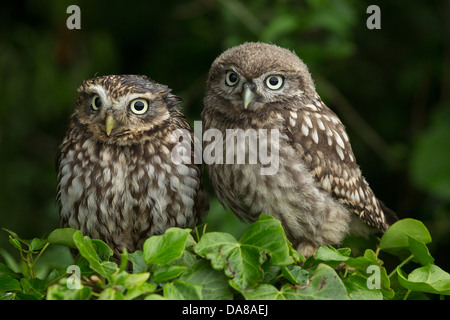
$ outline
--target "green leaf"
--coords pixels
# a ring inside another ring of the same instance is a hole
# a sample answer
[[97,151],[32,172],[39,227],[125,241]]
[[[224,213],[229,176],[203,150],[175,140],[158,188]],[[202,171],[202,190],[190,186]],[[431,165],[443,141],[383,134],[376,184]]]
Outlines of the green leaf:
[[122,276],[120,281],[117,281],[116,285],[121,285],[126,290],[126,294],[124,296],[124,300],[131,300],[145,294],[148,294],[154,291],[156,288],[154,284],[146,282],[150,276],[150,273],[129,274],[126,272],[121,272]]
[[261,252],[268,253],[271,258],[271,263],[275,265],[285,265],[293,263],[292,257],[289,254],[289,248],[286,236],[280,222],[274,218],[268,215],[263,214],[259,216],[259,220],[253,223],[242,235],[239,242],[243,245],[258,247]]
[[[87,236],[83,236],[80,231],[74,233],[73,237],[75,244],[79,251],[82,256],[88,261],[91,268],[100,275],[106,278],[110,281],[112,280],[112,274],[117,270],[117,266],[115,263],[108,261],[102,262],[99,257],[97,253],[96,248],[93,241]],[[105,246],[100,246],[104,256],[108,256],[109,253],[105,254]],[[94,242],[98,245],[102,242],[98,240]]]
[[370,289],[367,284],[367,278],[362,277],[358,276],[350,276],[344,283],[346,288],[349,296],[351,300],[383,300],[383,295],[380,289],[373,288],[375,289]]
[[190,283],[185,281],[179,280],[174,280],[173,282],[167,283],[163,286],[164,298],[172,300],[202,300],[202,286],[200,285]]
[[229,289],[228,279],[223,273],[213,269],[208,261],[203,259],[198,261],[187,270],[181,275],[180,280],[199,285],[203,287],[202,291],[202,295],[203,299],[208,300],[230,300],[234,297]]
[[92,244],[94,247],[100,260],[105,261],[109,260],[113,255],[113,251],[106,243],[101,240],[97,239],[91,239]]
[[411,272],[407,277],[403,272],[399,266],[397,269],[398,279],[400,284],[406,288],[412,291],[417,291],[430,293],[442,295],[450,295],[450,274],[444,271],[436,265],[431,264],[416,269]]
[[141,285],[128,290],[127,291],[124,298],[125,300],[129,300],[134,299],[141,296],[150,294],[151,293],[156,289],[155,285],[151,283],[146,282]]
[[286,300],[286,299],[280,290],[279,290],[274,286],[270,284],[261,284],[256,287],[257,288],[246,290],[247,291],[242,291],[242,293],[246,300]]
[[30,279],[22,278],[20,282],[21,285],[24,293],[32,296],[39,300],[43,299],[44,295],[44,290],[47,284],[48,283],[44,280],[36,278]]
[[16,235],[18,234],[14,232],[5,228],[2,228],[2,230],[6,231],[8,233],[14,238],[20,239],[18,235]]
[[351,249],[347,248],[337,249],[331,246],[321,246],[317,251],[314,258],[319,261],[330,262],[338,262],[336,263],[344,262],[348,260],[351,253]]
[[8,276],[12,278],[19,279],[21,276],[21,274],[16,272],[9,267],[2,263],[0,263],[0,275],[4,276]]
[[194,248],[194,251],[198,254],[204,256],[211,261],[213,268],[217,270],[225,270],[225,274],[231,278],[230,284],[238,290],[256,286],[257,282],[262,280],[263,276],[261,265],[267,259],[267,255],[270,255],[270,262],[274,265],[288,265],[292,262],[286,237],[279,221],[267,215],[261,215],[260,220],[252,224],[244,233],[239,242],[231,235],[226,233],[214,232],[205,234]]
[[10,234],[9,239],[9,241],[16,249],[21,250],[22,248],[21,244],[18,239],[13,238]]
[[5,292],[12,291],[21,290],[22,288],[19,281],[16,279],[15,279],[8,275],[2,275],[4,276],[0,277],[0,292]]
[[145,283],[148,279],[150,275],[150,273],[141,273],[137,274],[128,274],[123,283],[123,285],[126,289],[130,289],[135,287],[140,286]]
[[425,266],[433,263],[435,259],[431,256],[427,247],[424,243],[419,241],[412,237],[408,236],[409,246],[409,248],[412,253],[422,266]]
[[289,300],[348,300],[347,291],[342,281],[333,268],[325,264],[319,264],[310,280],[310,283],[303,288],[297,288],[286,285],[282,287],[281,291],[284,297]]
[[75,249],[76,247],[73,237],[74,233],[78,230],[76,230],[72,228],[59,228],[50,233],[47,239],[49,243],[63,245]]
[[310,277],[310,272],[306,270],[299,266],[293,265],[289,265],[287,266],[283,266],[282,269],[282,273],[285,278],[291,283],[295,285],[305,286]]
[[146,300],[168,300],[162,296],[158,294],[151,294],[147,296],[143,299]]
[[59,283],[61,284],[56,284],[49,287],[47,291],[46,298],[48,300],[87,300],[91,297],[92,287],[81,286],[81,289],[69,289],[65,283],[65,279]]
[[30,250],[35,251],[42,249],[48,242],[47,239],[45,239],[33,238],[30,243]]
[[186,266],[172,265],[166,265],[164,266],[157,266],[154,271],[153,274],[153,281],[157,283],[161,283],[179,276],[186,270]]
[[128,254],[128,258],[130,262],[131,260],[133,267],[133,271],[134,273],[138,273],[146,270],[147,266],[147,265],[144,259],[143,252],[140,250],[136,250],[135,252],[131,253]]
[[401,249],[409,248],[409,237],[426,244],[431,242],[431,237],[429,232],[422,222],[409,218],[407,219],[400,220],[395,223],[385,232],[380,241],[379,245],[380,249],[393,254],[397,254]]
[[348,261],[345,262],[347,266],[354,269],[354,273],[359,276],[367,280],[373,273],[372,271],[371,273],[369,267],[375,266],[379,267],[380,284],[380,288],[382,293],[385,298],[390,299],[394,296],[395,293],[391,287],[390,280],[388,275],[386,269],[382,266],[383,262],[377,258],[376,254],[371,249],[367,249],[364,254],[364,256],[355,257],[351,257]]
[[261,284],[254,289],[242,291],[244,297],[249,300],[257,300],[261,299],[268,300],[348,300],[347,291],[341,279],[333,269],[327,265],[323,264],[319,264],[310,280],[306,286],[297,286],[285,285],[279,290],[274,286],[267,284]]
[[170,228],[166,231],[164,235],[157,236],[153,236],[146,240],[143,247],[143,256],[145,261],[149,264],[164,265],[173,260],[182,256],[186,244],[191,230],[189,229]]
[[109,288],[107,288],[101,292],[98,299],[101,300],[124,300],[125,298],[122,292],[115,288],[107,287]]

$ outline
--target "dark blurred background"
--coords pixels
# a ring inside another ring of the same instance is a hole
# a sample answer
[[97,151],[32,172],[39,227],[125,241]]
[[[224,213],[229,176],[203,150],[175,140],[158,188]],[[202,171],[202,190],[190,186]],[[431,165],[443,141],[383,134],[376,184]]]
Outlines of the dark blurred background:
[[[14,231],[24,238],[42,237],[60,225],[55,201],[56,179],[55,159],[57,147],[64,135],[76,98],[76,89],[82,80],[98,75],[131,73],[148,75],[158,82],[166,84],[184,100],[183,109],[190,122],[199,120],[208,69],[216,56],[229,47],[247,41],[271,42],[295,51],[309,67],[319,92],[326,104],[340,116],[347,128],[357,160],[366,178],[378,196],[402,218],[410,217],[421,220],[429,229],[433,239],[429,250],[444,271],[450,269],[450,0],[425,1],[295,0],[274,1],[210,0],[159,1],[35,1],[3,1],[0,6],[0,226]],[[229,232],[238,236],[245,227],[212,196],[208,230]],[[370,15],[365,12],[372,3],[381,8],[381,30],[368,30],[366,22]],[[65,23],[70,16],[65,9],[75,3],[81,10],[81,30],[69,30]],[[2,253],[9,247],[7,233],[0,230],[0,249]]]

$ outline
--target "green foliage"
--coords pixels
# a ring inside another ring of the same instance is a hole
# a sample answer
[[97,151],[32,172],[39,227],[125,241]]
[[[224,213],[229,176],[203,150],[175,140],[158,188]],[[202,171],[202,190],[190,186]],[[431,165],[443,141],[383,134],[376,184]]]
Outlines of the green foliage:
[[[376,250],[366,249],[362,255],[353,255],[351,248],[320,247],[314,257],[305,258],[295,251],[287,239],[279,221],[262,214],[259,220],[248,227],[239,240],[230,234],[218,232],[205,232],[201,235],[197,229],[193,237],[190,229],[170,228],[165,234],[147,239],[142,250],[131,253],[123,252],[120,257],[114,257],[113,252],[104,242],[84,236],[79,231],[72,229],[56,229],[46,238],[27,240],[22,239],[15,233],[6,229],[11,245],[20,252],[21,263],[13,263],[10,257],[0,264],[0,298],[24,300],[131,300],[135,299],[226,300],[236,299],[297,300],[399,299],[428,298],[450,295],[450,274],[435,265],[427,247],[431,240],[428,230],[419,220],[407,219],[398,221],[381,238]],[[77,249],[79,253],[75,261],[69,265],[51,270],[42,276],[37,276],[36,263],[54,246]],[[379,255],[383,251],[402,257],[399,264],[388,274]]]
[[[232,0],[202,1],[194,0],[150,1],[132,1],[108,0],[108,10],[94,1],[80,0],[75,2],[81,9],[81,30],[68,30],[66,24],[68,3],[64,1],[2,1],[0,11],[0,111],[0,224],[26,238],[47,233],[59,225],[58,209],[55,201],[56,179],[55,161],[58,145],[64,136],[77,96],[76,89],[82,80],[105,74],[144,74],[172,88],[174,93],[183,99],[182,109],[191,124],[201,117],[207,73],[215,57],[229,47],[247,41],[266,41],[294,50],[308,65],[321,98],[341,119],[347,129],[358,163],[376,195],[402,218],[411,217],[425,222],[434,239],[430,247],[434,257],[444,269],[449,270],[450,231],[450,125],[450,53],[448,20],[450,9],[448,0],[424,1],[392,1],[312,0],[254,1]],[[209,230],[226,232],[239,239],[245,227],[231,212],[225,212],[215,197],[209,181],[205,178],[205,187],[211,195],[211,213],[207,218]],[[372,4],[380,5],[382,25],[380,30],[370,30],[366,28],[367,7]],[[39,268],[40,263],[50,269],[62,266],[43,263],[51,253],[69,262],[69,256],[52,245],[37,262],[37,276],[50,271]],[[135,254],[128,257],[143,267],[146,263]],[[9,246],[8,237],[0,237],[0,248]]]

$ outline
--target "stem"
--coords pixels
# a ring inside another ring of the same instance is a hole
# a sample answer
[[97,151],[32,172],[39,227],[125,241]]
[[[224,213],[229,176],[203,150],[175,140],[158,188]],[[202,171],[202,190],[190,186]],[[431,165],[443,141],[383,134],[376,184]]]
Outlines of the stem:
[[31,253],[27,253],[27,259],[26,261],[29,273],[31,278],[35,278],[35,271],[33,265],[34,267],[34,261],[33,263],[32,255]]
[[405,295],[403,299],[403,300],[407,300],[407,298],[409,295],[411,291],[411,290],[408,289],[408,290]]
[[375,252],[377,259],[380,251],[380,247],[377,247],[376,251]]
[[410,261],[410,260],[415,256],[411,254],[408,258],[407,258],[394,269],[388,276],[390,279],[396,272],[398,267],[400,267],[400,268]]
[[33,262],[31,266],[34,268],[34,266],[35,264],[42,254],[46,249],[49,245],[49,243],[46,243],[45,245],[39,253],[36,258]]

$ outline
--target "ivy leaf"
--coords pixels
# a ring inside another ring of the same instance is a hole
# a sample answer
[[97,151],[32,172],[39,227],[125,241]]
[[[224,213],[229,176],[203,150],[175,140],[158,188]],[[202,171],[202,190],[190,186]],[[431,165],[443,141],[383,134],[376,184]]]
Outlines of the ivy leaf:
[[8,275],[2,275],[2,277],[0,277],[0,292],[15,291],[21,290],[22,289],[20,283],[17,279],[15,279]]
[[435,259],[431,256],[427,247],[424,243],[419,241],[412,237],[408,236],[409,248],[412,253],[422,266],[425,266],[433,263]]
[[[117,270],[117,266],[114,262],[106,261],[102,262],[102,261],[97,253],[96,246],[95,248],[94,243],[99,244],[104,243],[99,240],[92,240],[87,236],[83,236],[80,231],[76,231],[73,236],[74,241],[81,255],[88,261],[91,268],[93,270],[110,281],[112,280],[112,274]],[[101,247],[101,251],[103,256],[107,256],[112,254],[112,250],[105,244]],[[105,255],[105,250],[109,252]],[[107,247],[110,251],[106,250]]]
[[344,281],[348,294],[351,300],[383,300],[383,295],[380,289],[370,289],[367,283],[367,279],[356,275],[349,277],[347,281]]
[[190,283],[185,281],[179,280],[174,280],[173,282],[167,283],[163,286],[164,297],[171,300],[202,300],[202,286],[200,285]]
[[409,237],[426,244],[431,242],[431,237],[429,232],[422,222],[417,220],[408,218],[408,219],[399,220],[395,223],[385,232],[380,241],[379,245],[380,249],[393,254],[397,254],[402,249],[408,249],[410,245],[409,242]]
[[417,291],[430,293],[444,295],[450,295],[450,274],[446,272],[437,266],[432,264],[425,266],[413,270],[407,277],[399,266],[397,269],[398,279],[401,285],[408,289],[412,291]]
[[186,272],[181,275],[180,280],[186,281],[195,284],[203,286],[202,295],[203,299],[212,300],[231,300],[233,296],[229,289],[227,277],[223,273],[213,269],[210,264],[207,260],[203,259],[198,261],[189,268]]
[[256,286],[258,282],[263,278],[262,264],[270,255],[270,260],[273,265],[288,265],[292,262],[286,237],[279,221],[267,215],[261,215],[260,220],[252,224],[244,233],[239,242],[231,235],[226,233],[214,232],[205,234],[194,248],[194,251],[198,254],[204,256],[211,261],[213,268],[217,270],[225,270],[225,274],[231,278],[230,283],[236,290],[243,290],[247,288]]
[[285,278],[291,283],[295,285],[305,286],[310,277],[310,272],[297,265],[289,265],[287,266],[283,266],[282,269],[282,273]]
[[75,249],[76,245],[73,239],[73,235],[78,230],[76,230],[72,228],[59,228],[54,230],[54,231],[50,233],[47,239],[49,243],[54,244],[58,244],[70,247]]
[[275,286],[267,284],[262,284],[254,289],[247,290],[242,292],[243,296],[248,300],[258,300],[262,299],[267,300],[348,300],[347,291],[342,281],[335,271],[329,266],[325,264],[319,264],[309,282],[306,286],[298,286],[284,285],[279,291]]
[[161,283],[177,277],[181,275],[186,269],[186,267],[185,266],[175,265],[166,265],[164,266],[156,266],[156,267],[153,273],[153,281],[157,283]]
[[376,254],[373,250],[367,249],[364,254],[364,256],[355,257],[351,257],[346,263],[347,266],[354,269],[355,274],[367,280],[374,272],[371,268],[378,267],[380,280],[380,289],[382,293],[385,298],[390,299],[394,296],[395,293],[391,287],[390,280],[386,270],[383,266],[383,262],[377,258]]
[[351,248],[345,248],[337,249],[331,246],[321,246],[317,251],[314,257],[315,261],[322,261],[333,267],[335,267],[341,263],[341,262],[345,262],[350,259],[351,252]]
[[62,279],[58,284],[52,285],[48,288],[46,298],[48,300],[86,300],[90,298],[92,290],[92,287],[84,286],[82,285],[80,289],[69,289],[66,283],[66,279]]
[[347,291],[342,281],[333,268],[325,264],[319,264],[310,280],[310,283],[303,288],[297,288],[286,285],[282,287],[281,291],[284,297],[289,300],[348,300]]
[[163,235],[157,236],[153,236],[146,240],[143,247],[143,256],[145,261],[149,264],[164,265],[173,260],[182,256],[191,230],[190,229],[170,228]]

